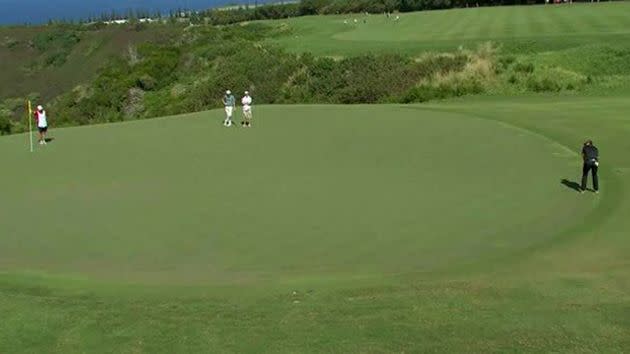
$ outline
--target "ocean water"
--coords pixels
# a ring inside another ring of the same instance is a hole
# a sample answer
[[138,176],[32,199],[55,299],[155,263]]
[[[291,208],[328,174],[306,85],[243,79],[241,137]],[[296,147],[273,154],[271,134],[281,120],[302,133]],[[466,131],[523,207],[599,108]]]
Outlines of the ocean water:
[[[239,0],[235,1],[225,0],[0,0],[0,25],[19,24],[36,24],[45,23],[50,19],[57,19],[76,20],[111,12],[124,13],[128,10],[148,10],[152,12],[159,11],[165,13],[179,8],[197,10],[221,6],[228,4],[254,4],[254,0]],[[262,3],[266,1],[258,1]]]

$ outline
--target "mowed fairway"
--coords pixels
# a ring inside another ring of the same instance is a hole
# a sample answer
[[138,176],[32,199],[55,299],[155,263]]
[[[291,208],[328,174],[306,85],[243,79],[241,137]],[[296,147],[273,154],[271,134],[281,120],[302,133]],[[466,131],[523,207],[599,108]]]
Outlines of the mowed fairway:
[[309,51],[319,55],[344,56],[373,52],[401,53],[414,55],[428,51],[452,51],[462,47],[473,48],[481,43],[490,41],[500,45],[506,52],[523,53],[555,51],[586,45],[626,45],[630,38],[630,2],[619,3],[579,4],[556,6],[529,6],[456,9],[407,13],[401,13],[399,22],[380,14],[364,15],[310,16],[266,23],[277,24],[279,30],[284,34],[272,40],[288,50],[298,52]]
[[[249,352],[530,351],[588,351],[621,352],[630,345],[630,312],[628,188],[630,120],[618,113],[630,109],[628,98],[562,97],[548,98],[472,99],[418,106],[258,106],[254,129],[223,129],[219,111],[140,122],[55,130],[53,143],[28,154],[25,135],[0,138],[0,152],[5,190],[0,201],[0,314],[0,352]],[[572,188],[579,175],[579,146],[585,137],[592,137],[602,150],[603,194],[579,194]]]

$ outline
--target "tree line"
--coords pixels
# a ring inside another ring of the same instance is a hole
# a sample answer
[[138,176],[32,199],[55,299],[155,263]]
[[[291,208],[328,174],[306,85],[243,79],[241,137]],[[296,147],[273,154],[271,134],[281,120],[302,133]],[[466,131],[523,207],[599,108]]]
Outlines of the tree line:
[[[132,23],[140,19],[150,19],[174,22],[181,21],[196,24],[225,25],[258,20],[279,19],[312,15],[321,15],[355,13],[381,13],[406,12],[473,7],[545,4],[546,0],[302,0],[298,2],[276,3],[258,5],[256,1],[253,7],[247,4],[226,8],[217,8],[198,11],[182,8],[172,9],[167,12],[138,9],[131,9],[121,12],[113,11],[94,16],[89,16],[76,22],[86,24],[102,23],[118,20],[126,20]],[[72,20],[51,20],[48,24],[69,23],[76,23]],[[573,2],[589,2],[592,0],[565,0]]]
[[[546,0],[303,0],[299,2],[283,4],[273,4],[251,7],[247,5],[232,9],[212,9],[196,13],[190,20],[194,23],[204,22],[215,25],[223,25],[241,22],[270,19],[279,19],[302,16],[354,13],[369,13],[376,14],[380,13],[407,12],[469,7],[523,5],[544,4]],[[586,2],[591,0],[579,0]]]

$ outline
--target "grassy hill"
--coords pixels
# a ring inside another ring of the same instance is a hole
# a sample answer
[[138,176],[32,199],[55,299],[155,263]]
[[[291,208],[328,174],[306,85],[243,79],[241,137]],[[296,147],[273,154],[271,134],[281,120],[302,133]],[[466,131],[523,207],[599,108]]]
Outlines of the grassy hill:
[[22,97],[35,93],[43,99],[48,100],[72,89],[78,84],[88,82],[96,75],[97,71],[113,57],[119,57],[127,53],[129,47],[143,42],[164,43],[178,35],[178,27],[145,26],[141,28],[132,26],[110,26],[97,28],[57,25],[55,26],[21,27],[0,27],[0,70],[3,74],[0,78],[0,98]]
[[255,95],[258,103],[414,103],[467,95],[523,94],[547,92],[594,92],[623,91],[630,87],[630,45],[623,24],[628,15],[628,3],[561,6],[532,6],[462,9],[402,14],[400,20],[382,15],[315,16],[275,21],[263,21],[218,27],[204,25],[184,27],[173,24],[133,25],[107,27],[63,26],[3,29],[4,42],[0,49],[5,81],[0,94],[0,134],[19,133],[25,130],[23,103],[27,96],[48,106],[58,127],[157,117],[217,108],[224,89],[249,90]]

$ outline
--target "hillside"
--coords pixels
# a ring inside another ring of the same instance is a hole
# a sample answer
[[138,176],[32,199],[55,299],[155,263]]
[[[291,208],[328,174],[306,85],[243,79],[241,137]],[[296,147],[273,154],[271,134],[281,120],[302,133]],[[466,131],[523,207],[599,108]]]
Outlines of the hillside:
[[115,26],[88,28],[81,26],[59,26],[25,27],[0,27],[0,72],[0,99],[11,97],[21,97],[34,93],[46,101],[74,88],[77,84],[90,81],[101,67],[113,57],[119,57],[125,54],[129,47],[145,42],[158,43],[167,43],[170,39],[179,37],[179,30],[176,26],[169,27],[147,26],[140,27],[128,26]]
[[227,88],[252,91],[258,103],[345,103],[422,102],[466,95],[521,94],[548,92],[598,92],[624,89],[630,86],[630,36],[623,24],[630,19],[630,3],[563,5],[457,9],[400,14],[400,19],[383,15],[306,16],[287,20],[249,22],[226,26],[162,24],[111,26],[63,26],[1,29],[0,64],[4,73],[0,87],[0,130],[3,134],[24,132],[23,107],[25,96],[46,104],[55,115],[55,126],[78,125],[155,117],[191,112],[218,107],[221,94]]
[[[415,56],[427,52],[452,52],[462,47],[472,49],[485,42],[495,43],[505,53],[522,55],[561,52],[563,57],[580,57],[579,48],[592,47],[603,50],[607,48],[627,48],[630,41],[630,33],[625,25],[630,21],[630,3],[577,4],[570,6],[544,6],[455,9],[400,14],[400,21],[377,14],[368,15],[352,14],[333,16],[308,16],[285,20],[261,21],[275,29],[265,41],[282,46],[290,51],[300,53],[305,52],[336,57],[356,56],[370,52],[384,52]],[[148,42],[162,45],[182,36],[180,26],[166,25],[143,26],[129,25],[87,28],[83,26],[29,27],[0,27],[0,69],[3,73],[0,82],[0,99],[37,93],[46,101],[72,88],[79,83],[87,82],[111,58],[125,55],[130,45]],[[598,65],[598,58],[583,58],[591,65]],[[579,64],[572,60],[567,65]],[[613,65],[611,72],[620,68]]]

